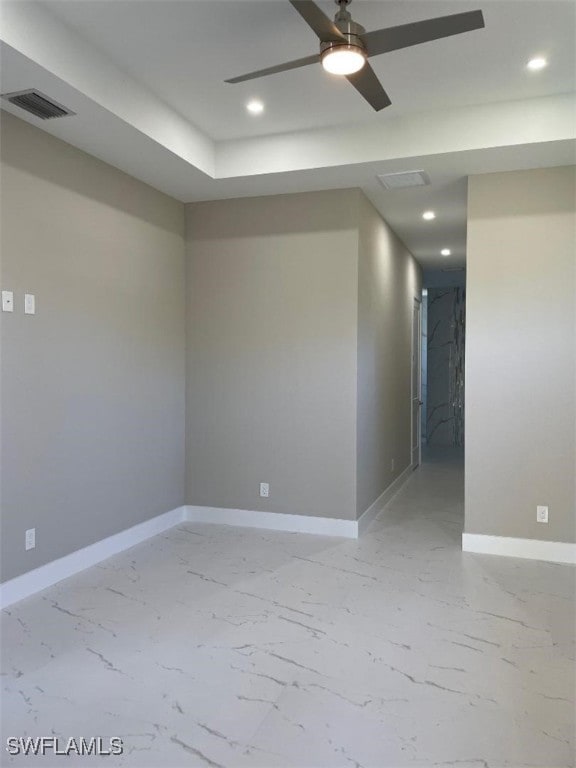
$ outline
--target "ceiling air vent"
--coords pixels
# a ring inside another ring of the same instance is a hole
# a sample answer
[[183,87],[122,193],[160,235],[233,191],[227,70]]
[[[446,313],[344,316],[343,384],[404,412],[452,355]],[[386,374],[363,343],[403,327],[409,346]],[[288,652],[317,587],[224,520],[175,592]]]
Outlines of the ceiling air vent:
[[421,170],[409,171],[385,174],[379,174],[377,178],[385,189],[392,190],[420,186],[425,186],[430,184],[430,180],[427,174]]
[[2,98],[41,119],[50,119],[62,117],[76,114],[35,89],[29,89],[27,90],[3,94]]

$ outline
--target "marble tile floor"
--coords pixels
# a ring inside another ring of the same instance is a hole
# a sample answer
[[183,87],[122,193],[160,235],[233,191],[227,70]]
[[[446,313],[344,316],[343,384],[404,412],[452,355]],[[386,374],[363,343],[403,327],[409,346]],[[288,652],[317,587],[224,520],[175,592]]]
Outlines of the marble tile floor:
[[[2,612],[2,766],[129,766],[163,768],[206,766],[232,768],[396,768],[407,766],[449,766],[453,768],[557,768],[574,765],[574,569],[568,566],[461,553],[463,477],[460,460],[425,462],[359,541],[186,523]],[[3,747],[8,736],[51,736],[119,736],[124,742],[124,755],[115,757],[10,757]]]

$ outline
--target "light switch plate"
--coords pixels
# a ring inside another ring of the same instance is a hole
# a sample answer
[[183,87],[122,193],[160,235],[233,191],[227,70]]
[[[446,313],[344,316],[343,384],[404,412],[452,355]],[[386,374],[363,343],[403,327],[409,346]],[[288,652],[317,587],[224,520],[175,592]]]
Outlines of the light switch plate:
[[537,506],[537,522],[542,523],[548,523],[548,513],[549,511],[548,506]]
[[2,311],[7,312],[13,312],[14,307],[13,292],[11,291],[2,291]]
[[28,550],[35,548],[36,544],[35,539],[35,528],[31,528],[26,530],[25,535],[25,549]]
[[31,294],[25,294],[24,299],[24,310],[25,314],[29,314],[31,315],[35,314],[35,295]]

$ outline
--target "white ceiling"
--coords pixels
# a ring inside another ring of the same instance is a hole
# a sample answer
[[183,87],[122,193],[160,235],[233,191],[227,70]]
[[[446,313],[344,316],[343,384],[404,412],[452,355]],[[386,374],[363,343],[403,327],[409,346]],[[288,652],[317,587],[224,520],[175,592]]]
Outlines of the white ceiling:
[[[316,65],[233,86],[223,82],[227,78],[319,52],[317,38],[286,0],[216,0],[168,2],[132,0],[44,0],[44,5],[122,68],[214,139],[219,140],[321,127],[369,119],[384,122],[392,117],[444,107],[480,104],[573,91],[576,77],[575,44],[575,3],[549,0],[468,0],[453,3],[433,0],[354,0],[350,7],[353,17],[370,30],[477,8],[482,8],[487,28],[376,57],[370,61],[392,99],[392,106],[377,116],[347,82],[329,75]],[[536,53],[550,56],[550,67],[537,75],[528,76],[523,65]],[[243,108],[249,97],[260,97],[267,106],[265,114],[255,120]],[[318,3],[330,17],[337,11],[333,0],[322,0]]]
[[[224,78],[316,52],[315,36],[285,0],[45,0],[39,3],[2,1],[2,92],[35,86],[76,111],[78,116],[44,123],[10,106],[7,110],[184,201],[343,187],[360,186],[426,268],[445,266],[439,248],[452,247],[451,264],[464,263],[466,232],[466,178],[468,174],[575,162],[576,120],[573,97],[576,77],[576,4],[551,0],[482,0],[458,3],[414,0],[354,0],[352,13],[368,30],[481,7],[487,29],[378,57],[371,62],[392,98],[393,106],[376,114],[352,88],[314,66],[239,85],[225,85]],[[386,193],[375,179],[377,172],[424,169],[431,176],[432,186]],[[540,73],[527,73],[524,63],[534,55],[546,55],[551,65]],[[265,114],[254,119],[243,108],[250,97],[259,97],[267,104]],[[433,223],[422,222],[421,211],[433,207],[439,215]],[[318,2],[329,15],[336,9],[332,2]]]

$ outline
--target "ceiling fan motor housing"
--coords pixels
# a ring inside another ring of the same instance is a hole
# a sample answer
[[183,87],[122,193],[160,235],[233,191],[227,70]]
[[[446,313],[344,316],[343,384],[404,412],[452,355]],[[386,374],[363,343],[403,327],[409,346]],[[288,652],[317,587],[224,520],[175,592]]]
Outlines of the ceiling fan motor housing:
[[336,14],[335,25],[344,36],[346,41],[339,40],[325,41],[320,43],[320,51],[321,55],[330,50],[336,49],[359,50],[361,53],[366,54],[366,48],[360,36],[365,33],[365,28],[361,25],[353,21],[349,13],[345,11],[341,11]]

